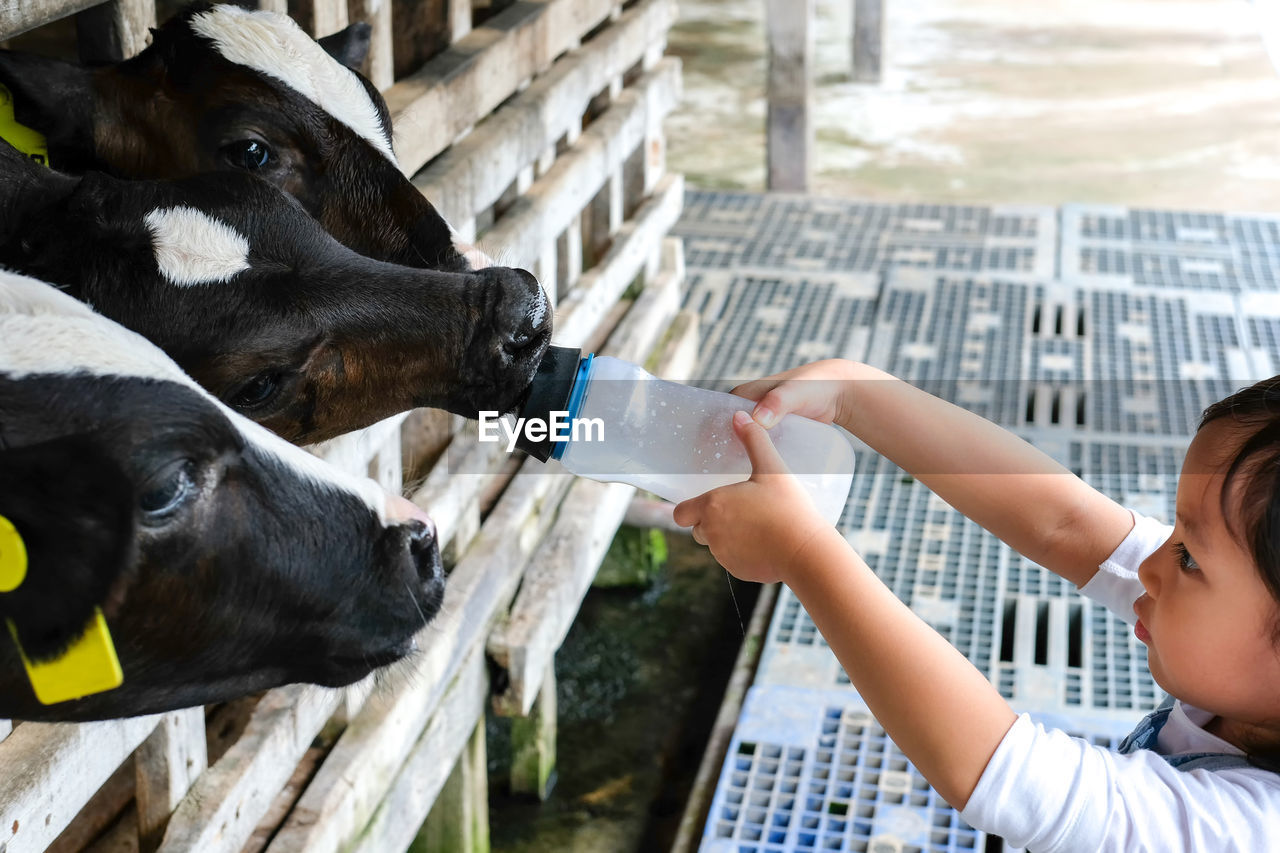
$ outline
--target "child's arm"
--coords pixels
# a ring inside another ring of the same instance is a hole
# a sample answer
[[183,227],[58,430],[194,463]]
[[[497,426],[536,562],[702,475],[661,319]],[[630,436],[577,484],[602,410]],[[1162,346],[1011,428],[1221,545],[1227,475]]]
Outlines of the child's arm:
[[710,547],[717,560],[738,577],[754,581],[782,580],[791,587],[847,672],[850,679],[891,738],[949,804],[963,809],[989,760],[1016,717],[1003,698],[971,663],[892,594],[837,532],[817,514],[802,487],[790,476],[764,430],[743,414],[735,417],[735,429],[752,459],[754,474],[748,482],[719,489],[677,505],[674,519],[683,526],[693,526],[694,538]]
[[753,416],[766,428],[784,414],[795,413],[840,425],[929,487],[935,493],[1028,558],[1083,587],[1132,528],[1131,513],[1080,480],[1043,453],[997,425],[867,365],[831,359],[742,385],[733,392],[758,402]]

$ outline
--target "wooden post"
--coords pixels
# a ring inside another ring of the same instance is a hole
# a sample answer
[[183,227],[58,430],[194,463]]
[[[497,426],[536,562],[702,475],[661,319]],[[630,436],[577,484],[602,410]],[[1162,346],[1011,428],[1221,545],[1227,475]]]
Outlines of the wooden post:
[[[557,292],[554,301],[559,305],[577,283],[583,270],[582,216],[580,215],[573,220],[570,226],[557,240],[557,264],[558,280],[555,284]],[[550,288],[552,283],[544,282],[544,287]]]
[[134,56],[144,48],[150,35],[149,30],[157,24],[155,4],[146,0],[112,0],[114,1],[90,8],[76,15],[77,42],[80,59],[86,62],[116,61]]
[[473,10],[471,0],[450,0],[446,14],[449,16],[448,25],[450,33],[450,42],[456,43],[466,36],[472,29]]
[[883,0],[854,0],[852,45],[853,75],[854,82],[877,83],[881,81],[884,26]]
[[557,726],[556,682],[553,657],[545,670],[538,696],[528,716],[514,718],[511,737],[513,753],[510,784],[512,793],[533,795],[544,801],[548,798],[555,783],[556,748]]
[[139,847],[145,853],[158,849],[171,815],[196,779],[208,766],[204,708],[194,707],[166,715],[152,734],[138,749],[136,755],[136,795]]
[[486,853],[490,850],[488,804],[487,762],[485,722],[482,714],[480,719],[452,772],[437,797],[421,830],[409,849],[411,853]]
[[316,38],[332,34],[346,27],[349,20],[346,0],[288,0],[289,13],[305,31]]
[[803,192],[808,190],[814,136],[810,109],[811,97],[814,0],[766,0],[768,41],[767,126],[767,189],[775,191]]
[[394,67],[394,78],[399,79],[417,71],[430,57],[447,48],[453,35],[455,23],[450,20],[448,0],[389,0],[391,6]]

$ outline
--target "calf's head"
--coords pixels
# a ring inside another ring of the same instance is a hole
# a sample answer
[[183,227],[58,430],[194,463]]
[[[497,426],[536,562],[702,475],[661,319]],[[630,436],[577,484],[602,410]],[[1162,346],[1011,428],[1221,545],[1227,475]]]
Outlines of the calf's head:
[[367,29],[360,23],[317,44],[285,15],[224,5],[197,4],[184,10],[154,32],[152,45],[124,62],[90,68],[28,54],[0,51],[0,81],[14,93],[17,119],[47,136],[52,165],[69,172],[96,168],[126,178],[177,178],[215,170],[251,172],[291,194],[338,240],[361,254],[404,265],[454,271],[469,270],[444,219],[401,172],[392,151],[390,118],[384,99],[374,86],[340,60],[359,61],[367,47]]
[[36,702],[8,630],[0,630],[0,717],[77,720],[134,715],[212,702],[291,682],[345,685],[410,652],[416,634],[439,608],[444,585],[432,525],[412,504],[387,495],[372,482],[346,475],[219,405],[151,344],[41,283],[0,273],[0,513],[13,522],[29,553],[28,576],[14,591],[0,594],[0,621],[10,622],[30,660],[57,658],[83,631],[96,607],[104,613],[125,677],[120,688],[47,707]]
[[0,200],[13,214],[0,224],[0,263],[53,284],[156,343],[199,383],[232,408],[294,442],[316,442],[420,405],[472,416],[480,409],[509,411],[527,389],[551,335],[551,313],[538,281],[522,270],[494,267],[460,273],[396,266],[360,255],[334,240],[288,196],[250,174],[215,173],[178,181],[123,181],[96,172],[72,179],[31,163],[9,146],[0,142]]

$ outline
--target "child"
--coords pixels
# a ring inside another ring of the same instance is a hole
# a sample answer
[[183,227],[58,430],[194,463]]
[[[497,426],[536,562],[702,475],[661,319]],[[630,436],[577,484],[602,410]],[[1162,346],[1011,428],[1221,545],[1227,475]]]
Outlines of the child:
[[[1258,383],[1209,408],[1189,448],[1179,482],[1173,528],[1125,510],[1004,429],[865,365],[828,360],[743,385],[734,392],[758,402],[751,417],[739,412],[733,425],[753,461],[753,478],[678,504],[674,518],[741,580],[787,583],[807,610],[883,728],[932,785],[970,824],[1018,846],[1040,851],[1270,850],[1280,845],[1280,773],[1273,771],[1280,744],[1280,377]],[[840,424],[1031,560],[1067,578],[1134,626],[1156,681],[1176,700],[1149,715],[1115,752],[1040,726],[1015,713],[981,673],[888,590],[834,528],[824,523],[775,451],[765,430],[789,412]]]

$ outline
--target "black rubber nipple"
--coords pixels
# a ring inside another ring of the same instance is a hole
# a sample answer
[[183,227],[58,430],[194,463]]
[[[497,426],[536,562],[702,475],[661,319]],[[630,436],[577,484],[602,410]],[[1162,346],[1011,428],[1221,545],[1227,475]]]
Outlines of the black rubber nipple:
[[[538,418],[545,422],[549,421],[551,412],[566,412],[581,357],[581,349],[553,346],[548,347],[533,379],[525,402],[518,415],[521,419]],[[544,463],[550,458],[556,443],[548,437],[537,441],[530,441],[525,430],[520,430],[515,446]]]

